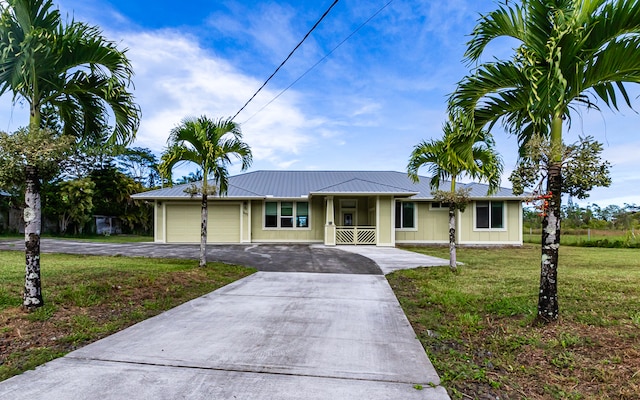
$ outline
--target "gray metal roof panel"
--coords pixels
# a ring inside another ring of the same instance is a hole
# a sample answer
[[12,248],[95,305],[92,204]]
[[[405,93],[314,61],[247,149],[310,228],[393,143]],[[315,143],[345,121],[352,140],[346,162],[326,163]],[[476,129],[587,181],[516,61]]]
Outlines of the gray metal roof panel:
[[[305,197],[312,193],[368,193],[416,194],[411,197],[417,200],[425,200],[432,199],[429,177],[421,176],[418,183],[413,183],[406,173],[391,171],[268,171],[256,171],[229,177],[229,189],[226,197],[251,198],[262,198],[266,197],[281,198],[294,198]],[[191,184],[186,184],[146,192],[134,195],[134,198],[154,199],[171,198],[188,198],[189,194],[183,191]],[[471,197],[487,197],[487,185],[476,183],[459,184],[459,187],[467,187],[471,189]],[[509,188],[501,188],[493,197],[518,199]],[[445,181],[440,185],[440,190],[449,190],[451,182]]]
[[396,186],[392,186],[388,185],[361,179],[359,178],[355,178],[320,189],[313,191],[314,194],[331,193],[377,193],[410,194],[416,194],[417,192]]

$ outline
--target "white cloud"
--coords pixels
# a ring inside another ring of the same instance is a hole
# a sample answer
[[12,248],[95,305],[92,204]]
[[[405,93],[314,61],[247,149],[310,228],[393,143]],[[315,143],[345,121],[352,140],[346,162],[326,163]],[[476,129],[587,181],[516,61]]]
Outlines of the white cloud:
[[[130,33],[123,35],[123,43],[130,49],[128,53],[133,65],[136,101],[141,105],[143,116],[135,145],[148,147],[157,153],[163,150],[170,130],[186,117],[204,115],[214,118],[231,117],[260,85],[260,81],[242,74],[226,61],[201,48],[196,39],[171,30],[140,33]],[[288,158],[300,152],[301,147],[309,143],[311,139],[307,130],[314,123],[303,116],[296,106],[296,93],[291,91],[269,107],[268,112],[261,112],[241,126],[246,140],[253,149],[255,161],[267,160],[284,165],[293,162]],[[275,95],[272,91],[266,90],[236,119],[241,122],[252,115],[269,99]]]

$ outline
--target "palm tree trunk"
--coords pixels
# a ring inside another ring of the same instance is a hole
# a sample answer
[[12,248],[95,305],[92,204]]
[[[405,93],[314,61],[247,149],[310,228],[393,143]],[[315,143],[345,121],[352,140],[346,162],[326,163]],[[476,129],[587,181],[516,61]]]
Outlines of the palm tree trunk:
[[457,272],[456,242],[455,222],[456,222],[455,212],[455,208],[453,204],[449,204],[449,255],[450,259],[449,262],[450,270],[453,272]]
[[552,160],[548,170],[547,185],[547,192],[552,195],[545,210],[542,222],[541,253],[541,270],[537,322],[542,323],[557,321],[559,312],[557,284],[557,273],[561,226],[561,198],[562,184],[561,143],[562,121],[561,117],[555,117],[552,123],[551,138],[552,152],[557,153],[552,155]]
[[203,188],[201,210],[201,235],[200,246],[199,267],[205,267],[207,262],[206,259],[206,252],[207,230],[208,204],[207,193],[205,188]]
[[25,206],[24,214],[25,226],[25,283],[23,297],[23,306],[29,310],[33,310],[44,305],[41,287],[40,258],[41,205],[40,200],[40,189],[37,168],[33,166],[26,166],[26,173]]

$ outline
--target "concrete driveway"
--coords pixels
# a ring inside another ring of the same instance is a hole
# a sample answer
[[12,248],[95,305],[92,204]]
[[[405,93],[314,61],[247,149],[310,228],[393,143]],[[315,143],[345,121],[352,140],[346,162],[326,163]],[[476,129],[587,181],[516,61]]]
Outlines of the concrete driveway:
[[[282,258],[277,246],[232,248],[244,257],[255,252],[264,256],[248,258],[258,266],[275,269],[280,261],[288,272],[262,271],[73,352],[38,368],[0,383],[0,399],[31,399],[66,400],[96,398],[108,400],[127,399],[276,399],[345,400],[358,399],[379,400],[406,399],[447,400],[448,396],[384,276],[378,271],[349,273],[348,258],[340,257],[341,249],[332,249],[328,258],[346,263],[338,267],[321,261],[297,264],[299,255],[306,257],[322,254],[296,246],[279,249],[284,254],[292,253],[290,258]],[[305,268],[320,268],[322,272],[290,272]],[[52,242],[44,241],[42,251],[52,251]],[[95,254],[97,249],[83,243],[79,245]],[[338,268],[342,273],[329,273],[322,268]]]

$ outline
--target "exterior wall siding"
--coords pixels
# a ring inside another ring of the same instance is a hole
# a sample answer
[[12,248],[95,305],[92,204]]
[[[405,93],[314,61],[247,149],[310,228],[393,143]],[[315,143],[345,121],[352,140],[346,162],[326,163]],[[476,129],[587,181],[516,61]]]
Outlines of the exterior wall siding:
[[417,216],[416,220],[417,224],[416,229],[408,230],[410,229],[395,229],[396,243],[448,243],[448,209],[430,209],[430,202],[415,202],[416,206]]
[[165,204],[161,202],[156,201],[154,205],[154,242],[166,242],[165,233]]
[[395,246],[393,231],[395,225],[394,216],[394,200],[390,197],[378,197],[377,204],[377,227],[376,231],[377,243],[378,246]]
[[505,201],[505,212],[504,216],[505,226],[504,230],[480,230],[474,229],[474,214],[475,202],[470,203],[464,213],[459,214],[460,216],[457,229],[459,230],[459,244],[476,244],[480,245],[501,244],[522,244],[522,233],[521,217],[522,213],[521,206],[521,202],[515,201]]

